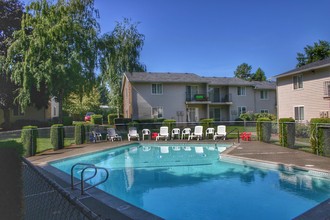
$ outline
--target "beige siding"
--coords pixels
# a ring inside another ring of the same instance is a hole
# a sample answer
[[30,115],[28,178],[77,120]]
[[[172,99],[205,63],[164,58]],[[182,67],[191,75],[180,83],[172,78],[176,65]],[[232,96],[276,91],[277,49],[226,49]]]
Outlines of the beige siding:
[[324,90],[323,86],[325,81],[330,81],[330,67],[322,69],[313,72],[308,72],[302,73],[303,77],[303,88],[294,90],[293,87],[293,81],[292,76],[282,77],[277,79],[277,84],[278,114],[278,118],[290,117],[294,118],[294,106],[304,106],[304,120],[309,122],[311,118],[318,118],[321,111],[326,110],[330,111],[330,105],[329,101],[324,99]]

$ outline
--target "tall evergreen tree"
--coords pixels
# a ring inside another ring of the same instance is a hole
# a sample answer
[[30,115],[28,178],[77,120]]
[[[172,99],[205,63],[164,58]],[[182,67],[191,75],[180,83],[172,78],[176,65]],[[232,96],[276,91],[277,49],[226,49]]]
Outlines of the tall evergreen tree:
[[297,58],[296,58],[298,62],[297,67],[300,67],[307,64],[330,57],[330,42],[322,40],[319,40],[319,42],[315,42],[313,46],[308,45],[305,47],[304,48],[304,53],[297,53]]
[[265,81],[266,79],[265,72],[259,67],[255,73],[253,75],[252,73],[251,80],[254,81]]
[[249,80],[251,79],[252,73],[251,75],[252,66],[251,66],[246,63],[242,63],[241,65],[237,66],[237,67],[234,73],[235,77],[246,80],[250,81]]

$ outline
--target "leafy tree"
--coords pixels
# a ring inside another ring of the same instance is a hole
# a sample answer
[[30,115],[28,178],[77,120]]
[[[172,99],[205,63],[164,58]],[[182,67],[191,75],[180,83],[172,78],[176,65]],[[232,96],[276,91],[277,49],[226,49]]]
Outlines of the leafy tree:
[[112,106],[117,108],[118,117],[121,111],[122,105],[121,84],[122,74],[125,72],[133,72],[146,71],[146,67],[139,62],[140,55],[144,42],[144,35],[139,33],[137,27],[139,23],[134,23],[132,24],[130,19],[125,18],[123,22],[118,22],[115,27],[111,34],[105,34],[100,41],[100,47],[101,55],[100,64],[102,76],[108,83],[110,88],[110,101]]
[[100,102],[100,96],[101,98],[99,91],[97,87],[94,87],[91,91],[87,92],[84,91],[80,93],[71,93],[65,100],[63,104],[63,110],[71,115],[77,120],[81,120],[86,113],[91,111],[92,112],[98,112],[100,108],[101,103]]
[[255,73],[251,75],[251,80],[254,81],[265,81],[266,79],[266,77],[264,71],[260,68],[259,67]]
[[246,63],[242,63],[241,65],[237,66],[237,67],[234,73],[235,77],[246,80],[250,80],[252,73],[251,75],[252,66],[251,66]]
[[319,42],[315,42],[313,46],[308,45],[305,47],[304,48],[304,53],[297,53],[297,58],[296,58],[298,62],[297,67],[300,67],[307,64],[330,57],[330,42],[326,41],[319,40]]
[[[26,14],[23,16],[21,29],[15,33],[15,40],[8,50],[7,66],[12,72],[13,81],[20,86],[17,99],[24,110],[31,101],[31,91],[32,85],[36,85],[37,90],[40,91],[43,84],[50,96],[55,96],[59,104],[59,112],[60,122],[62,119],[62,107],[63,99],[73,92],[79,91],[88,88],[89,82],[93,82],[94,78],[94,71],[97,55],[97,35],[99,31],[99,26],[96,20],[98,12],[94,7],[94,0],[59,0],[53,5],[46,0],[35,0],[26,7]],[[12,62],[19,57],[22,62]]]
[[15,91],[18,87],[10,80],[10,73],[7,72],[5,68],[5,62],[7,55],[7,49],[11,44],[13,39],[12,35],[14,31],[20,29],[21,25],[21,21],[23,12],[23,6],[21,2],[17,0],[8,1],[4,0],[0,0],[0,109],[2,109],[4,113],[4,123],[3,127],[8,128],[10,121],[10,109],[14,107]]

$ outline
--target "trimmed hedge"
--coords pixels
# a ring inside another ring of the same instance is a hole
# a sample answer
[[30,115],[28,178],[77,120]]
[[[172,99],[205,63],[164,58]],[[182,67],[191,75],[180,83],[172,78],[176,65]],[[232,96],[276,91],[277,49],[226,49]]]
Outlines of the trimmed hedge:
[[52,125],[51,128],[50,133],[51,143],[54,149],[55,150],[62,149],[64,146],[64,129],[63,124],[54,124],[56,125]]
[[259,118],[257,121],[256,127],[257,133],[257,140],[265,142],[270,142],[271,132],[272,125],[271,123],[271,119],[267,118]]
[[[110,125],[114,125],[115,123],[115,119],[119,117],[118,116],[118,114],[108,114],[107,118],[109,126]],[[120,117],[119,118],[123,118],[123,115],[121,114],[119,115]]]
[[25,150],[25,155],[26,157],[33,156],[36,154],[37,145],[37,141],[38,133],[37,126],[24,126],[22,129],[21,138],[24,150]]
[[314,153],[320,155],[325,155],[329,156],[330,153],[324,151],[325,143],[324,131],[323,131],[322,127],[319,127],[319,124],[329,124],[330,127],[330,118],[312,118],[310,122],[311,133],[310,136],[310,142],[313,152]]
[[103,123],[103,116],[99,114],[95,114],[91,116],[91,122],[94,124],[102,125]]
[[282,118],[280,119],[279,120],[279,133],[280,145],[286,147],[294,147],[295,141],[295,120],[292,118]]
[[201,119],[200,121],[200,125],[203,126],[203,133],[205,133],[206,129],[212,127],[214,127],[214,119],[212,118],[210,119]]
[[86,140],[85,127],[84,123],[77,123],[75,126],[75,144],[80,145],[78,144],[83,144],[85,141]]
[[172,119],[165,119],[162,123],[163,126],[167,126],[169,130],[169,134],[172,130],[176,125],[176,120]]
[[63,116],[63,125],[66,126],[71,126],[73,123],[73,118],[69,116]]

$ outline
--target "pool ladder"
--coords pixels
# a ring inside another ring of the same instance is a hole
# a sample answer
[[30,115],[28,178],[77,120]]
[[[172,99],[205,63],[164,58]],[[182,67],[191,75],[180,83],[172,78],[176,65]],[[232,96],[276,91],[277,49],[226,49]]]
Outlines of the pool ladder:
[[[103,167],[98,167],[92,164],[84,163],[75,163],[71,168],[71,189],[73,190],[76,185],[80,184],[81,195],[83,195],[85,191],[86,191],[99,185],[107,181],[108,177],[109,177],[109,173],[107,169]],[[85,188],[84,186],[84,182],[90,180],[96,176],[99,170],[104,171],[106,175],[103,180],[100,181],[95,184],[92,185]],[[81,166],[81,171],[80,175],[81,175],[80,181],[79,181],[75,183],[74,181],[74,177],[73,172],[75,167],[78,167],[76,166]],[[85,179],[84,175],[86,170],[92,170],[90,169],[94,170],[94,174],[91,176]]]

